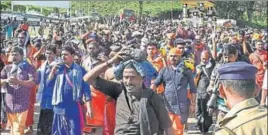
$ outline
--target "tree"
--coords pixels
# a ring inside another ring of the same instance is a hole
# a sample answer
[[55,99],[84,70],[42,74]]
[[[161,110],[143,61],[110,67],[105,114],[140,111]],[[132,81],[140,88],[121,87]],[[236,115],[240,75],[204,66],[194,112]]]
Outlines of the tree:
[[238,8],[238,1],[215,1],[216,8],[218,13],[219,18],[223,18],[228,19],[226,18],[235,19],[239,17],[239,15],[237,10]]
[[1,7],[0,5],[1,10],[4,10],[11,9],[11,1],[1,1]]
[[14,7],[14,11],[21,12],[25,13],[26,11],[26,6],[22,5],[14,5],[13,9]]

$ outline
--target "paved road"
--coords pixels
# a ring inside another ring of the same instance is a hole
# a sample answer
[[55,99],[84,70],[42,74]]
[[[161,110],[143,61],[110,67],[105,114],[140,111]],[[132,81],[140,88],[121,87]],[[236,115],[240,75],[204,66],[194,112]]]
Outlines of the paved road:
[[[200,133],[197,127],[195,127],[196,119],[194,118],[189,118],[188,121],[189,125],[188,129],[189,129],[187,133],[183,134],[186,135],[200,135]],[[38,104],[35,105],[34,120],[35,122],[33,128],[34,128],[34,132],[31,134],[26,134],[29,135],[36,135],[37,125],[37,124],[39,117],[40,108]],[[2,131],[4,132],[0,132],[1,135],[9,135],[9,132],[7,131]],[[93,135],[101,135],[100,133],[96,133]],[[215,126],[213,125],[212,124],[211,129]],[[94,134],[89,134],[92,135]]]

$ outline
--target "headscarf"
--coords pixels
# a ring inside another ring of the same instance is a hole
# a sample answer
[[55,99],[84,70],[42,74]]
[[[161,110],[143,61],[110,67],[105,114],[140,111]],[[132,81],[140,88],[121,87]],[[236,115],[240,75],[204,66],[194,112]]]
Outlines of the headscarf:
[[139,62],[135,60],[131,59],[133,60],[129,60],[125,62],[121,62],[114,70],[114,74],[116,79],[119,80],[121,80],[123,77],[123,71],[127,65],[132,64],[135,69],[140,76],[145,77],[145,84],[146,82],[146,78],[148,82],[148,80],[150,80],[155,77],[156,79],[157,75],[157,72],[155,68],[154,68],[152,64],[147,61],[143,61]]
[[145,77],[145,73],[142,67],[141,63],[138,62],[134,60],[129,60],[125,62],[121,62],[114,70],[114,73],[115,77],[117,80],[121,80],[123,77],[123,71],[125,68],[127,66],[131,64],[132,64],[135,69],[139,75],[142,75],[140,76]]

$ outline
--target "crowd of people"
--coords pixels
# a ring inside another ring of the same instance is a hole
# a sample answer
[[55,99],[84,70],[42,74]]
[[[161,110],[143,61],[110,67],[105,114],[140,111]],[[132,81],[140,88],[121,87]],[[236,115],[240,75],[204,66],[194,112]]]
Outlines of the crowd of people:
[[[34,121],[38,121],[37,135],[65,135],[98,134],[95,129],[101,129],[103,135],[163,135],[183,135],[188,128],[187,121],[190,115],[194,113],[197,120],[196,125],[202,134],[208,134],[210,130],[219,135],[227,134],[260,135],[267,134],[267,69],[267,30],[254,29],[250,28],[244,29],[233,27],[229,28],[204,25],[193,27],[189,22],[165,20],[149,19],[140,24],[119,22],[109,24],[102,24],[95,22],[81,21],[73,24],[69,21],[40,26],[37,38],[30,35],[28,22],[24,21],[15,29],[13,35],[8,32],[8,38],[1,38],[2,43],[1,48],[1,130],[10,130],[10,135],[21,135],[32,132]],[[34,103],[40,103],[40,114],[39,119],[34,119]],[[217,116],[217,125],[214,129],[210,129],[214,120],[213,115]],[[9,30],[11,23],[9,22],[5,30]],[[50,31],[46,34],[44,30]]]

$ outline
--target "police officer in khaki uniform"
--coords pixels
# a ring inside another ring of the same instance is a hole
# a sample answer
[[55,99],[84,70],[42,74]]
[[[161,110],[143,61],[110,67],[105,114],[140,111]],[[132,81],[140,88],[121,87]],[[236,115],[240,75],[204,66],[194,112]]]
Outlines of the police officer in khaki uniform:
[[220,94],[226,101],[227,106],[230,110],[225,116],[218,124],[214,135],[267,135],[267,108],[261,107],[258,102],[254,98],[255,86],[255,76],[257,69],[252,65],[248,64],[244,62],[235,62],[233,63],[228,63],[222,66],[218,71],[220,75]]

